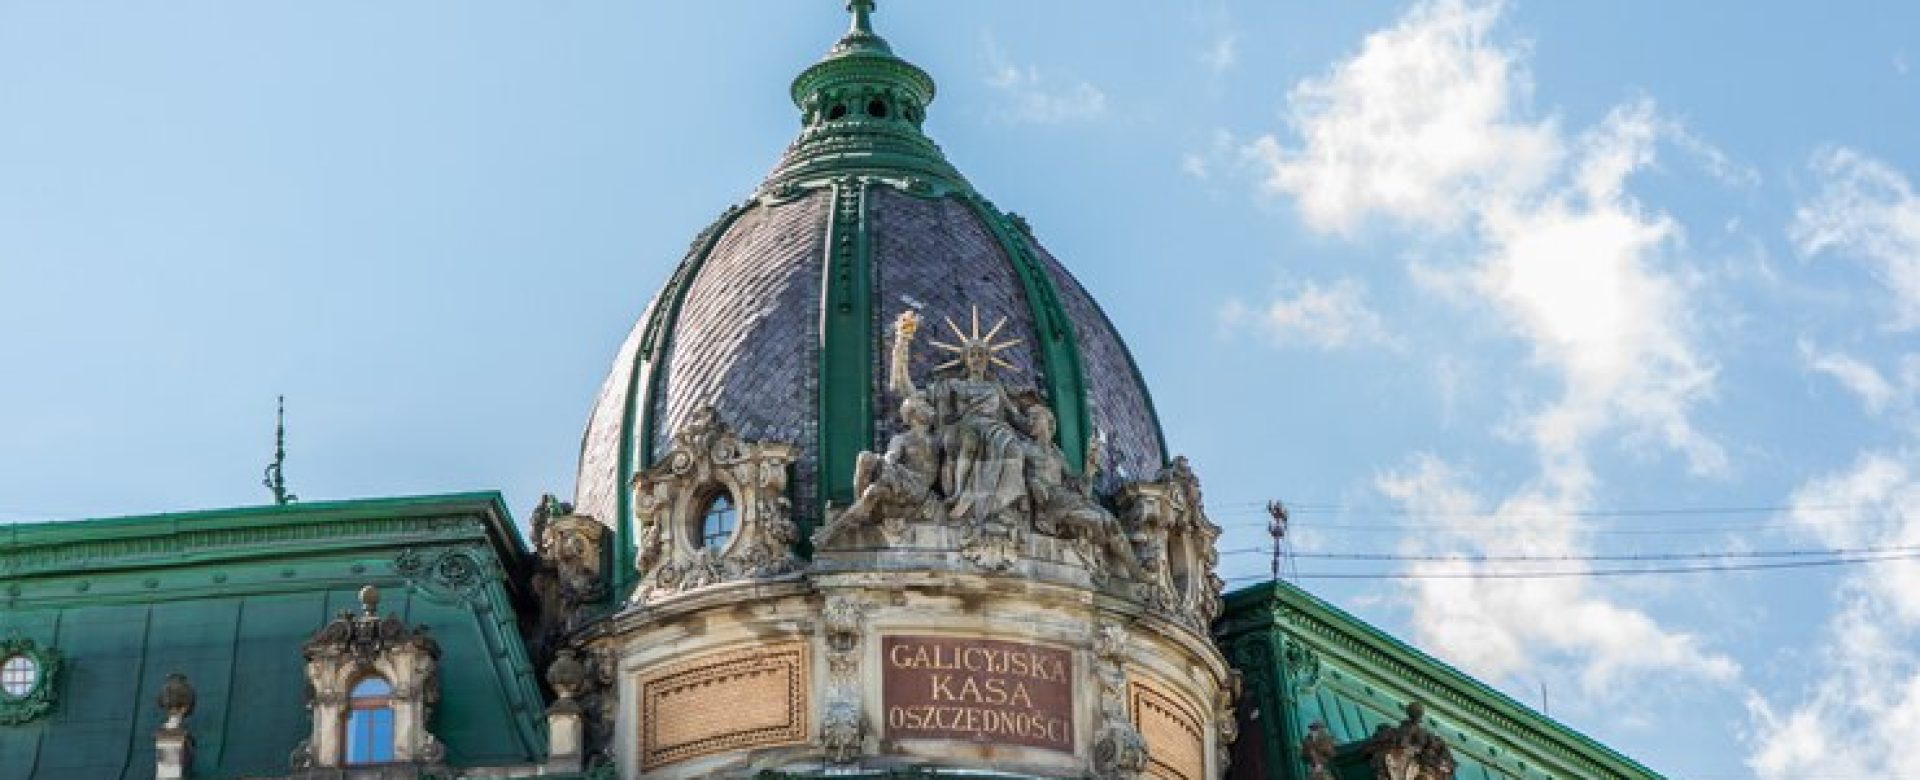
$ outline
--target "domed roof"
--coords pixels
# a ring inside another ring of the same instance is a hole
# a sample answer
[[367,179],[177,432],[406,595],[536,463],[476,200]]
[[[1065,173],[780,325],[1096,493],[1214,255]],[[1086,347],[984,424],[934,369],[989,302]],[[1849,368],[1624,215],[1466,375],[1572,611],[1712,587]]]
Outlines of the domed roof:
[[[1005,318],[1000,338],[1020,341],[1000,354],[1004,381],[1039,389],[1059,419],[1059,442],[1070,463],[1080,464],[1089,436],[1103,439],[1107,465],[1100,488],[1155,476],[1166,463],[1164,443],[1148,393],[1122,340],[1098,306],[1061,263],[1036,242],[1022,218],[1000,210],[973,190],[920,128],[935,84],[921,69],[894,56],[868,22],[872,2],[855,0],[853,29],[792,85],[804,127],[760,189],[704,230],[623,343],[592,412],[583,441],[575,509],[607,522],[630,516],[628,489],[633,475],[667,451],[673,433],[709,406],[744,439],[789,442],[802,447],[793,482],[795,514],[817,522],[826,503],[850,504],[853,461],[860,450],[881,450],[895,423],[897,402],[885,388],[888,323],[909,307],[942,331],[948,318],[967,328],[976,313],[985,329]],[[926,377],[934,368],[934,354],[915,354],[912,374]]]

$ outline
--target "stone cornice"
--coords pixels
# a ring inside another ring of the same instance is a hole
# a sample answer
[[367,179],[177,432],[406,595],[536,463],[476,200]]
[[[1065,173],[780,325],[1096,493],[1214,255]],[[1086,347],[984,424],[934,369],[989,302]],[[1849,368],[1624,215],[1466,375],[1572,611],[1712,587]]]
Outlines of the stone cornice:
[[9,578],[196,566],[212,563],[269,558],[291,552],[304,554],[393,546],[397,535],[420,541],[476,540],[489,542],[507,567],[524,565],[528,552],[496,492],[303,504],[10,526],[0,536],[0,576]]

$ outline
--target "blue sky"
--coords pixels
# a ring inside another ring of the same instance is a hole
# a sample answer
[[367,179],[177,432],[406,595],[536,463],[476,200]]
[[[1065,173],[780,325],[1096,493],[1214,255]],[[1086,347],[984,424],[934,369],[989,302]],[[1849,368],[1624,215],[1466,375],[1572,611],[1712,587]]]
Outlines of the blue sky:
[[[995,202],[1022,213],[1110,310],[1146,372],[1175,449],[1193,456],[1229,550],[1264,544],[1259,503],[1278,496],[1296,505],[1297,550],[1444,557],[1367,565],[1300,559],[1300,572],[1488,573],[1540,567],[1487,559],[1920,545],[1920,74],[1920,8],[1886,3],[1487,2],[1046,4],[883,3],[880,30],[941,83],[928,128]],[[541,492],[570,493],[579,430],[616,345],[698,228],[754,187],[797,127],[785,86],[844,26],[834,2],[0,3],[0,522],[260,503],[276,393],[289,395],[292,488],[309,500],[497,488],[524,514]],[[1547,688],[1553,714],[1676,778],[1920,777],[1908,739],[1920,722],[1920,562],[1666,577],[1308,581],[1314,590],[1531,703]],[[1228,576],[1260,575],[1261,555],[1227,554]]]

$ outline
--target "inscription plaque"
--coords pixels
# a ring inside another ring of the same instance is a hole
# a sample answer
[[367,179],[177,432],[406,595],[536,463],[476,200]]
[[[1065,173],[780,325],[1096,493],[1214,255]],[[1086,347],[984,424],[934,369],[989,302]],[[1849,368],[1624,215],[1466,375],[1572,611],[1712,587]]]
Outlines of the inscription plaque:
[[886,636],[882,642],[882,694],[887,736],[894,738],[938,738],[1035,747],[1070,753],[1074,751],[1072,654],[1068,651],[1047,646],[989,639],[929,636]]

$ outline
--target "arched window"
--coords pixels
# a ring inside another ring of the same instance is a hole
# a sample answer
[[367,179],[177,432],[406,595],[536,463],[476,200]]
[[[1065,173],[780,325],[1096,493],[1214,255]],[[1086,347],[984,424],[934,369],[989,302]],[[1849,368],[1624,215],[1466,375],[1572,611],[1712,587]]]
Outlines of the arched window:
[[347,723],[345,764],[366,764],[394,762],[394,714],[391,701],[392,687],[386,680],[378,677],[367,677],[354,685],[350,692]]
[[737,511],[729,495],[723,492],[714,498],[708,505],[701,522],[701,543],[704,548],[717,551],[724,547],[734,531],[737,520]]

